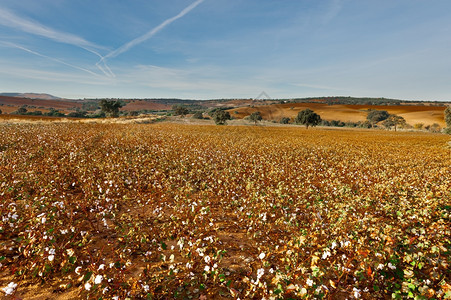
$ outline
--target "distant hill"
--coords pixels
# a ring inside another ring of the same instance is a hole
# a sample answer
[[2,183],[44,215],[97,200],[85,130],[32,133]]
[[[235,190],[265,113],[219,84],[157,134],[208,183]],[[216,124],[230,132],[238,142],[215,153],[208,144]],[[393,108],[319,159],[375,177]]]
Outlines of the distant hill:
[[33,99],[52,100],[57,100],[62,98],[58,97],[49,94],[41,93],[0,93],[0,96],[14,97],[25,98]]
[[[451,102],[425,101],[411,101],[381,98],[333,97],[318,97],[314,98],[268,99],[215,99],[203,100],[163,98],[131,99],[105,99],[106,100],[118,100],[122,102],[123,106],[120,110],[125,116],[131,112],[146,113],[171,114],[173,105],[183,105],[192,113],[197,112],[208,112],[214,109],[221,109],[228,110],[234,119],[242,119],[259,110],[265,120],[279,122],[281,118],[287,117],[292,119],[296,117],[299,111],[309,108],[320,114],[321,118],[328,121],[357,122],[365,122],[369,109],[385,110],[391,114],[395,114],[401,116],[411,125],[423,123],[424,126],[436,123],[443,127],[445,126],[444,115],[444,110]],[[0,109],[3,115],[8,114],[13,114],[21,107],[26,108],[29,113],[46,113],[56,110],[64,114],[80,111],[92,114],[99,110],[99,103],[102,99],[69,99],[59,98],[48,94],[26,93],[0,93]]]

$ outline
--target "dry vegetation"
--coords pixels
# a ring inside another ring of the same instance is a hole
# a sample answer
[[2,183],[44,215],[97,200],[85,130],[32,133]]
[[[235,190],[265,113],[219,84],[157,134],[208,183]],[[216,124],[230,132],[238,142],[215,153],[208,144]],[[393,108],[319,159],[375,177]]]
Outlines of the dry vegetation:
[[31,299],[60,298],[151,299],[174,298],[210,299],[227,298],[328,298],[332,299],[409,297],[419,299],[451,297],[450,242],[451,158],[446,136],[415,133],[305,129],[297,127],[190,126],[177,124],[93,124],[71,123],[13,124],[0,124],[0,287],[12,297]]

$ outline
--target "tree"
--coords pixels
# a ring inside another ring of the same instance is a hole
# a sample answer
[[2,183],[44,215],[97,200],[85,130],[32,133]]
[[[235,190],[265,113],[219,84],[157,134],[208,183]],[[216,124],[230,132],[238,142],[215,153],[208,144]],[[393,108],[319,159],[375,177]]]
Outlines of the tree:
[[281,124],[289,124],[290,120],[290,118],[286,117],[282,117],[280,121]]
[[230,120],[231,118],[230,113],[223,110],[216,110],[212,115],[212,117],[216,125],[225,125],[227,120]]
[[101,111],[105,113],[107,116],[112,117],[118,117],[119,115],[119,109],[124,106],[123,105],[120,101],[116,100],[117,101],[111,100],[111,101],[103,99],[100,102]]
[[397,126],[401,125],[405,125],[406,123],[405,119],[403,117],[396,115],[389,115],[389,116],[385,121],[384,119],[383,125],[389,129],[392,127],[394,127],[395,132],[397,130]]
[[189,111],[185,106],[181,105],[174,105],[172,108],[174,112],[175,115],[178,115],[182,117],[186,116],[189,112]]
[[387,111],[373,110],[369,110],[367,117],[367,120],[371,122],[372,126],[374,127],[375,124],[381,121],[388,119],[390,115]]
[[21,107],[17,110],[17,114],[23,115],[21,114],[25,114],[29,111],[23,106]]
[[204,119],[203,114],[202,112],[198,111],[194,113],[192,118],[195,119]]
[[2,110],[0,108],[0,114],[2,114]]
[[46,116],[61,117],[65,116],[65,114],[61,112],[60,111],[53,108],[50,108],[50,111],[46,112],[45,114]]
[[314,126],[318,125],[321,121],[321,117],[313,111],[310,109],[306,109],[304,110],[299,112],[297,116],[294,120],[296,124],[300,124],[305,125],[308,130],[309,125],[310,126]]
[[260,112],[258,111],[254,112],[249,116],[249,118],[252,122],[253,121],[256,126],[257,122],[262,120],[262,116]]

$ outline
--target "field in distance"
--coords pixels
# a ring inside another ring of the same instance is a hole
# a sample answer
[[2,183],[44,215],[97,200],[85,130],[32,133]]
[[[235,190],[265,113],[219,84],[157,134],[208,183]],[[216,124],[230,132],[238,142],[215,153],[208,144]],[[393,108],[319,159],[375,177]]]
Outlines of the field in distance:
[[14,297],[25,299],[113,298],[158,299],[190,297],[196,299],[263,298],[328,298],[333,299],[410,297],[440,299],[450,295],[450,222],[451,184],[449,136],[407,132],[306,129],[298,127],[190,126],[169,123],[141,124],[42,123],[38,124],[0,124],[0,209],[2,217],[0,225],[0,293],[16,285]]
[[[306,99],[299,102],[295,100],[288,102],[272,100],[232,99],[228,100],[191,100],[169,99],[125,99],[121,100],[124,106],[119,110],[126,115],[131,112],[171,113],[173,105],[185,105],[191,113],[196,111],[207,112],[212,109],[217,108],[227,109],[233,118],[242,119],[256,111],[260,111],[264,120],[279,122],[282,117],[295,118],[300,110],[310,108],[320,115],[323,120],[336,120],[344,122],[364,122],[369,110],[373,109],[380,110],[385,110],[389,113],[403,117],[409,125],[422,124],[427,127],[435,123],[441,127],[445,127],[444,115],[445,103],[404,103],[399,101],[382,105],[368,104],[362,105],[341,103],[329,105],[325,102],[331,101],[324,99]],[[72,113],[76,111],[85,111],[92,113],[99,110],[99,100],[87,100],[51,99],[35,99],[6,96],[0,96],[0,109],[4,113],[0,115],[0,119],[12,118],[4,115],[13,113],[21,107],[25,107],[30,113],[38,111],[44,115],[53,109],[65,114]],[[358,103],[359,99],[349,100]],[[379,103],[376,98],[373,103]],[[365,98],[359,101],[364,102]]]
[[427,125],[431,125],[435,123],[439,124],[441,127],[445,127],[444,114],[445,107],[439,106],[411,105],[350,105],[343,104],[333,105],[329,105],[322,103],[287,103],[283,104],[275,104],[258,106],[254,105],[250,107],[241,107],[230,110],[231,115],[235,118],[243,118],[251,114],[256,111],[260,111],[264,119],[279,121],[282,117],[295,118],[300,111],[309,108],[316,112],[325,120],[339,120],[345,122],[365,122],[369,109],[380,110],[384,110],[391,114],[399,115],[405,119],[407,123],[412,125],[420,123]]

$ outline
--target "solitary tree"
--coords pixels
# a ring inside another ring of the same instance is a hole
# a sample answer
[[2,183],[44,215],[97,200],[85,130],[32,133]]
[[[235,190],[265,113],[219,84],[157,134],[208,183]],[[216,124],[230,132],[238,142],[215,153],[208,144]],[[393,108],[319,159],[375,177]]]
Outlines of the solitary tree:
[[103,100],[100,101],[100,105],[102,112],[104,112],[107,116],[112,117],[118,117],[119,115],[119,110],[123,105],[120,101],[116,100],[117,101],[111,100],[111,101],[103,99]]
[[175,105],[171,108],[174,110],[174,114],[183,117],[187,115],[189,111],[185,106],[181,105]]
[[253,121],[256,126],[257,122],[262,120],[262,116],[260,112],[258,111],[254,112],[249,116],[249,118],[252,122]]
[[406,123],[405,119],[403,117],[396,115],[389,115],[389,117],[385,120],[384,121],[383,125],[389,129],[392,127],[394,127],[395,132],[397,130],[397,126],[401,125],[405,125]]
[[2,110],[0,108],[0,114],[2,114]]
[[218,110],[216,110],[212,115],[212,117],[216,125],[225,125],[227,120],[230,120],[231,118],[230,113],[220,109]]
[[368,111],[367,120],[371,122],[372,126],[378,122],[388,119],[390,115],[387,111],[373,110]]
[[318,125],[321,121],[321,117],[313,111],[312,110],[307,108],[306,110],[300,111],[294,121],[295,121],[296,124],[300,124],[305,125],[308,130],[309,125],[310,126],[314,126]]

